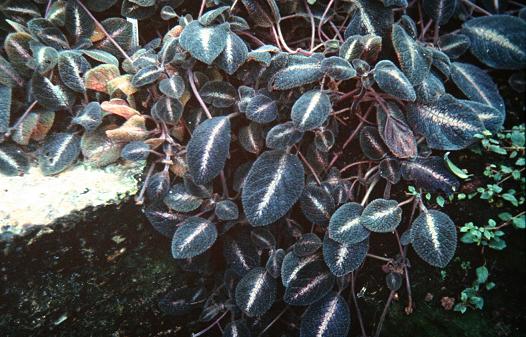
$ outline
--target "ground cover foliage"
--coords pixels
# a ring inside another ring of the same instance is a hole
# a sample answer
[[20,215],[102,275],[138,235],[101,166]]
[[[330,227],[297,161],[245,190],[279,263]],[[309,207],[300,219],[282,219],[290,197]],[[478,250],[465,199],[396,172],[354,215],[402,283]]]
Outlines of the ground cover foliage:
[[[449,153],[492,144],[488,138],[502,130],[507,110],[491,69],[520,71],[526,67],[526,10],[514,2],[500,9],[500,2],[457,0],[407,1],[403,0],[303,1],[245,0],[237,1],[115,0],[67,1],[5,1],[1,4],[3,48],[0,57],[0,172],[7,175],[23,175],[34,161],[45,175],[56,175],[80,160],[101,167],[119,161],[147,161],[143,187],[136,200],[155,229],[171,239],[171,253],[183,269],[198,276],[199,281],[173,290],[159,304],[162,310],[176,316],[201,308],[200,322],[210,322],[197,336],[222,326],[223,336],[264,335],[286,312],[294,312],[290,322],[301,336],[347,336],[353,310],[362,335],[367,337],[355,291],[356,275],[368,258],[382,261],[390,293],[374,334],[379,335],[391,301],[404,286],[407,313],[412,313],[409,250],[433,267],[443,268],[456,256],[458,224],[439,207],[447,200],[453,202],[467,173],[450,161]],[[371,235],[396,243],[397,253],[377,251],[369,245]],[[524,79],[519,71],[509,77],[509,87],[524,92]],[[524,153],[524,141],[512,142],[517,156]],[[525,219],[523,214],[505,216],[509,223]]]

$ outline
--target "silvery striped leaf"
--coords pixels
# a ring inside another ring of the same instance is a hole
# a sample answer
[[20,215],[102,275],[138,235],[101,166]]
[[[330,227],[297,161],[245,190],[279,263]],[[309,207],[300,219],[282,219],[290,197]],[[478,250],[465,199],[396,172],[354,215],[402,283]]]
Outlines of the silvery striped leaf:
[[115,162],[119,159],[122,148],[122,144],[109,138],[105,132],[109,130],[115,126],[106,124],[89,133],[85,132],[82,134],[80,146],[83,157],[85,163],[95,167],[103,167]]
[[146,198],[152,202],[155,202],[163,199],[168,192],[170,188],[170,178],[168,172],[163,170],[152,175],[147,183],[146,190]]
[[245,213],[248,220],[253,226],[263,226],[274,222],[287,213],[290,208],[294,205],[299,198],[303,190],[304,184],[304,169],[300,160],[295,156],[280,150],[266,151],[261,155],[258,158],[252,166],[245,181],[245,185],[242,191],[242,202]]
[[247,234],[243,232],[234,238],[228,236],[225,241],[223,253],[228,264],[238,275],[242,276],[249,272],[252,269],[259,266],[260,262],[260,256],[258,252]]
[[160,121],[170,125],[174,125],[178,123],[183,113],[183,106],[181,102],[177,99],[173,99],[169,97],[162,97],[151,107],[151,113],[152,117],[158,121]]
[[327,119],[332,108],[329,96],[321,91],[319,90],[310,90],[297,99],[292,107],[291,116],[292,121],[297,129],[301,131],[308,131],[319,127],[323,125]]
[[183,259],[195,257],[203,253],[213,245],[217,238],[217,230],[215,225],[207,220],[199,217],[190,217],[181,224],[175,232],[172,239],[171,248],[172,256],[176,259]]
[[503,126],[506,115],[504,111],[495,108],[489,105],[473,101],[467,100],[460,100],[463,104],[474,112],[483,123],[485,128],[491,132],[495,133],[501,130]]
[[94,21],[90,18],[86,12],[78,5],[76,1],[69,1],[66,3],[65,16],[65,28],[68,33],[75,38],[75,40],[77,43],[83,39],[89,39],[94,31],[95,27]]
[[400,181],[401,177],[401,172],[400,161],[395,158],[385,158],[380,162],[379,167],[379,175],[390,183],[392,184],[396,184]]
[[235,296],[236,303],[241,310],[249,317],[259,317],[266,313],[274,303],[276,296],[276,280],[267,272],[265,268],[260,267],[256,267],[249,272],[241,279],[236,287]]
[[88,132],[93,132],[102,122],[102,111],[99,102],[89,102],[72,120],[72,124],[76,124],[80,125]]
[[225,47],[221,53],[215,61],[218,67],[223,70],[230,75],[234,74],[239,68],[247,60],[248,54],[248,49],[245,43],[237,34],[231,32],[227,34]]
[[252,97],[256,94],[254,89],[250,87],[242,85],[238,87],[238,90],[239,100],[237,104],[238,107],[240,112],[245,113],[249,102]]
[[30,34],[23,32],[17,32],[8,34],[4,41],[4,51],[12,65],[22,76],[26,77],[30,77],[32,70],[28,66],[33,62],[32,58],[30,44],[32,40],[32,36]]
[[237,321],[232,321],[227,324],[223,332],[223,333],[222,337],[250,337],[252,336],[251,331],[248,326],[245,320],[235,320]]
[[42,18],[35,18],[27,22],[27,26],[34,38],[49,46],[54,48],[58,50],[69,50],[70,46],[68,41],[66,37],[63,33],[59,28],[54,26],[51,22],[46,19]]
[[320,238],[316,234],[312,233],[304,233],[301,237],[293,246],[293,251],[297,256],[302,257],[308,256],[314,254],[322,246],[322,242]]
[[236,90],[233,85],[226,81],[214,80],[205,83],[199,92],[205,102],[209,103],[218,108],[225,108],[230,107],[235,104],[238,98]]
[[251,122],[249,125],[241,127],[238,134],[238,140],[241,146],[248,152],[256,154],[260,153],[264,149],[265,145],[265,140],[264,136],[265,130],[261,125],[257,123]]
[[[12,97],[12,90],[10,87],[0,84],[0,135],[4,134],[8,131],[9,127],[11,111]],[[0,143],[3,138],[4,137],[0,136]]]
[[350,311],[346,300],[341,296],[335,292],[330,292],[319,301],[310,305],[307,309],[302,317],[300,328],[300,337],[344,337],[348,336],[351,322]]
[[394,272],[389,272],[386,276],[386,284],[390,291],[398,291],[400,288],[402,284],[402,278],[401,274]]
[[[435,48],[427,47],[426,50],[430,52],[432,55],[432,67],[438,71],[442,76],[443,74],[443,78],[449,78],[451,73],[451,62],[448,56],[444,53]],[[430,72],[427,77],[429,77]]]
[[300,198],[300,205],[302,212],[309,221],[315,224],[322,225],[327,225],[334,210],[335,206],[334,201],[330,193],[318,185],[310,184],[304,188]]
[[265,95],[261,94],[257,94],[249,99],[247,104],[245,113],[247,118],[255,122],[263,124],[271,122],[277,118],[278,108],[276,102],[271,98]]
[[443,212],[435,210],[425,210],[415,219],[412,225],[410,234],[412,238],[412,245],[418,255],[425,261],[431,265],[436,267],[443,268],[448,264],[453,257],[456,249],[457,239],[456,227],[452,220]]
[[210,10],[205,13],[198,19],[199,23],[205,26],[211,25],[215,20],[229,10],[230,6],[221,6],[214,9]]
[[146,160],[150,153],[150,146],[142,141],[132,141],[124,146],[121,152],[121,157],[126,160],[137,161]]
[[385,6],[380,0],[356,0],[352,2],[356,10],[352,13],[352,18],[343,36],[347,38],[352,35],[361,35],[374,34],[382,37],[390,28],[393,23],[393,11]]
[[204,184],[210,181],[218,175],[224,167],[229,151],[231,136],[231,129],[230,120],[226,117],[214,117],[203,122],[195,129],[187,146],[187,161],[189,172],[193,179],[198,184]]
[[401,70],[393,63],[389,60],[382,60],[375,65],[374,72],[374,78],[381,90],[393,96],[404,100],[415,101],[416,95],[413,87],[411,83]]
[[32,140],[40,141],[46,138],[48,132],[52,128],[55,117],[55,112],[43,110],[33,110],[17,126],[12,132],[11,139],[15,142],[21,145],[28,145],[31,139]]
[[60,77],[62,81],[67,87],[76,92],[80,93],[84,93],[86,90],[84,83],[83,76],[91,67],[89,63],[79,52],[73,51],[64,51],[59,54],[58,65],[58,69]]
[[323,72],[321,69],[321,59],[312,56],[308,58],[302,59],[302,61],[291,64],[275,73],[270,82],[269,86],[275,90],[286,90],[305,85],[320,80],[323,76]]
[[455,33],[441,35],[438,41],[438,45],[441,51],[448,55],[451,59],[455,59],[461,56],[470,48],[471,42],[469,38],[465,34]]
[[377,128],[370,126],[365,126],[360,132],[359,141],[362,151],[366,157],[372,160],[379,160],[385,157],[389,153],[388,149],[383,141]]
[[401,166],[401,172],[402,176],[405,180],[412,181],[419,187],[431,192],[438,190],[442,190],[444,193],[449,194],[453,193],[459,186],[459,181],[447,168],[442,157],[432,156],[428,158],[417,158],[411,161],[404,161]]
[[401,221],[402,215],[402,209],[398,207],[398,203],[396,200],[376,199],[367,205],[361,215],[360,222],[366,228],[373,232],[377,232],[381,233],[394,231]]
[[417,101],[427,103],[431,102],[437,99],[441,96],[446,92],[443,82],[435,75],[431,71],[426,79],[425,79],[417,86],[415,88],[416,97]]
[[9,86],[7,87],[23,86],[24,80],[13,67],[10,62],[9,62],[0,54],[0,85]]
[[276,245],[276,240],[272,232],[262,226],[261,228],[255,228],[250,231],[250,236],[251,240],[254,244],[259,250],[271,250],[275,249]]
[[285,251],[282,249],[278,249],[273,252],[272,252],[267,261],[266,265],[266,269],[269,274],[274,278],[277,279],[281,274],[281,268],[285,255]]
[[342,244],[329,238],[329,234],[326,234],[323,242],[323,258],[326,264],[334,275],[338,277],[343,276],[357,269],[364,261],[369,247],[369,239],[367,238],[359,242],[352,244]]
[[314,143],[317,149],[322,152],[328,153],[335,143],[335,136],[333,132],[331,130],[327,129],[321,129],[323,130],[318,130],[315,134]]
[[418,37],[418,30],[415,22],[410,16],[406,15],[402,15],[398,23],[413,39],[417,39]]
[[97,61],[103,64],[110,64],[118,67],[119,66],[119,62],[117,58],[111,54],[107,52],[100,50],[78,50],[81,52],[85,55],[92,59]]
[[423,0],[422,3],[422,7],[425,13],[432,19],[440,25],[445,25],[451,18],[454,14],[457,6],[457,0]]
[[180,99],[183,94],[185,90],[185,83],[182,77],[178,75],[174,75],[169,78],[164,79],[159,82],[159,89],[162,93],[171,98]]
[[299,272],[304,268],[311,264],[319,265],[324,263],[321,258],[321,254],[314,254],[304,257],[300,257],[296,255],[293,251],[291,251],[285,255],[282,265],[281,272],[281,277],[282,283],[284,287],[288,287],[291,281],[296,278]]
[[451,78],[457,87],[471,100],[492,106],[500,111],[504,114],[505,110],[505,106],[504,101],[499,92],[497,86],[489,75],[481,69],[473,65],[459,62],[455,62],[451,64]]
[[[131,23],[126,20],[122,18],[113,17],[103,20],[101,23],[102,25],[112,38],[122,49],[126,51],[130,49],[132,44],[132,32],[133,28]],[[105,37],[96,43],[94,47],[101,50],[108,52],[119,59],[121,59],[123,56],[119,51],[107,37]]]
[[300,305],[302,306],[309,305],[319,300],[332,290],[335,280],[334,275],[321,263],[313,263],[300,270],[294,278],[289,283],[285,290],[284,296],[283,298],[284,302],[290,305]]
[[526,21],[519,18],[507,15],[493,15],[474,18],[468,21],[463,24],[462,33],[466,34],[471,41],[471,53],[477,57],[481,62],[488,66],[498,69],[523,69],[526,65]]
[[216,26],[209,26],[205,27],[200,24],[199,21],[191,21],[184,29],[180,36],[179,40],[181,47],[187,51],[196,59],[206,64],[211,65],[215,59],[219,56],[226,46],[227,38],[229,31],[229,24],[227,23],[220,24]]
[[360,58],[364,50],[364,46],[362,41],[362,37],[359,35],[352,35],[347,38],[341,46],[339,50],[339,56],[350,62],[355,59]]
[[277,149],[284,150],[289,147],[299,142],[303,137],[303,132],[294,127],[293,122],[289,121],[282,124],[278,124],[271,128],[268,132],[266,136],[266,144],[268,148],[273,149]]
[[29,170],[29,159],[23,151],[13,144],[2,143],[0,146],[0,173],[4,175],[11,176],[15,176],[23,174]]
[[69,133],[57,133],[50,136],[38,151],[38,156],[37,154],[40,169],[44,175],[53,175],[61,172],[74,163],[80,153],[80,138],[78,135]]
[[387,102],[385,104],[385,109],[379,105],[377,107],[377,117],[378,127],[380,135],[392,154],[399,158],[412,158],[417,156],[417,143],[413,133],[409,126],[407,125],[404,114],[402,112],[395,103]]
[[193,195],[188,191],[183,183],[175,183],[170,189],[166,195],[163,199],[164,204],[169,208],[176,212],[187,213],[195,210],[201,206],[203,200]]
[[363,52],[361,58],[371,64],[375,63],[382,49],[382,37],[374,34],[368,34],[361,37],[363,45]]
[[158,67],[155,65],[150,65],[152,66],[147,66],[139,70],[133,77],[131,82],[134,87],[141,87],[152,83],[159,79],[163,73],[163,69]]
[[328,230],[329,236],[332,239],[340,243],[348,245],[357,243],[362,241],[369,237],[370,231],[363,226],[360,221],[360,217],[364,208],[360,204],[353,202],[349,203],[346,203],[339,207],[331,217]]
[[59,54],[54,48],[46,46],[40,43],[35,41],[30,41],[30,47],[32,51],[34,66],[35,64],[35,69],[38,73],[43,74],[54,68],[58,62]]
[[234,202],[230,200],[223,200],[218,202],[217,201],[215,208],[215,213],[218,218],[219,219],[225,221],[235,220],[238,219],[239,215],[239,211],[238,207],[235,202]]
[[408,35],[404,29],[398,24],[394,24],[391,35],[392,42],[396,53],[397,58],[402,70],[413,85],[417,85],[425,79],[429,73],[432,61],[432,55],[424,48]]
[[69,103],[68,95],[65,88],[58,85],[54,85],[49,79],[37,73],[35,73],[32,78],[31,86],[33,94],[39,103],[43,106],[49,109],[54,111],[66,108]]
[[433,149],[446,150],[458,150],[467,147],[475,141],[474,135],[484,132],[484,126],[482,122],[473,111],[461,102],[449,94],[444,94],[438,99],[432,102],[419,102],[406,105],[406,114],[409,124],[415,132],[425,136],[428,146]]
[[321,69],[325,74],[338,81],[343,80],[347,80],[356,76],[356,72],[350,63],[345,59],[337,56],[333,56],[324,59],[321,64]]

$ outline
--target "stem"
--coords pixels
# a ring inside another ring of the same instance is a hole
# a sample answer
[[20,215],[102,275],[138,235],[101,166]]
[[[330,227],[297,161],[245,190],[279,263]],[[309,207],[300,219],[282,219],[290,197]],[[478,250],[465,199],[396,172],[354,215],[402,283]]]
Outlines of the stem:
[[144,198],[144,194],[149,181],[155,167],[155,163],[152,163],[149,168],[143,185],[139,194],[135,199],[136,204],[141,205],[143,202]]
[[399,207],[400,207],[413,201],[416,198],[413,196],[404,201],[399,203],[398,206]]
[[469,6],[475,10],[486,15],[490,16],[493,15],[489,12],[480,7],[473,3],[468,0],[462,0],[460,1]]
[[8,131],[7,134],[8,135],[10,136],[12,131],[16,129],[24,120],[35,106],[37,103],[37,101],[34,101],[26,110],[22,115]]
[[330,0],[326,7],[324,12],[323,12],[322,16],[318,25],[318,37],[323,43],[322,35],[321,37],[322,28],[323,22],[324,24],[325,17],[334,2],[334,0]]
[[373,258],[379,260],[386,262],[392,262],[392,259],[387,258],[373,254],[369,253],[367,253],[367,257]]
[[379,180],[377,175],[367,190],[366,193],[363,198],[361,204],[363,206],[365,205],[369,197],[375,186],[378,182]]
[[229,312],[229,310],[225,310],[225,311],[219,318],[206,328],[202,330],[197,333],[192,333],[192,337],[198,337],[202,335],[212,328],[214,326],[217,324],[219,324],[220,320]]
[[88,15],[94,22],[97,27],[105,34],[108,39],[119,51],[130,63],[134,63],[128,55],[106,30],[103,26],[92,14],[88,9],[80,0],[76,0],[77,4],[84,9],[84,10]]
[[375,337],[379,337],[381,332],[383,323],[385,319],[387,312],[395,293],[395,291],[391,291],[388,298],[385,306],[380,319],[375,335]]
[[202,15],[203,14],[206,2],[206,0],[202,0],[200,8],[198,15],[198,17],[199,19]]
[[289,307],[290,306],[286,306],[269,324],[256,336],[259,337],[263,336],[266,331],[284,314]]
[[190,85],[195,96],[207,116],[207,118],[211,119],[213,117],[212,116],[201,97],[196,87],[193,72],[191,68],[188,68],[187,73]]
[[220,174],[220,176],[222,184],[223,196],[226,198],[228,198],[229,192],[227,182],[224,174],[224,170],[222,170]]
[[297,152],[300,157],[302,160],[306,165],[309,169],[313,175],[319,186],[320,184],[321,186],[321,182],[315,170],[314,169],[306,159],[300,151],[298,147],[296,147],[298,151]]
[[355,293],[355,272],[351,272],[351,290],[353,301],[356,311],[362,335],[362,337],[367,337],[361,314],[361,312],[358,305],[357,300]]
[[314,18],[309,5],[306,0],[304,0],[304,4],[306,8],[309,15],[311,26],[311,33],[310,50],[311,52],[314,50],[315,40],[315,32],[316,30],[315,25]]
[[342,173],[346,171],[352,167],[358,165],[374,163],[373,162],[372,160],[364,160],[366,161],[361,161],[352,163],[346,166],[340,170],[340,173]]

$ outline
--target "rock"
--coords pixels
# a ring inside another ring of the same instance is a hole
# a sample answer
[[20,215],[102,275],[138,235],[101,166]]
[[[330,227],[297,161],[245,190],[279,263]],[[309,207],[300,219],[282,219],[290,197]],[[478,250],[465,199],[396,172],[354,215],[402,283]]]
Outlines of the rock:
[[40,230],[39,234],[43,234],[53,231],[51,224],[64,224],[73,225],[80,219],[84,218],[101,206],[118,205],[138,191],[138,179],[141,178],[145,163],[130,163],[128,164],[114,164],[101,168],[92,167],[85,164],[79,164],[55,176],[44,176],[37,167],[33,167],[23,176],[0,176],[0,242],[9,241],[15,236],[23,236],[35,230]]

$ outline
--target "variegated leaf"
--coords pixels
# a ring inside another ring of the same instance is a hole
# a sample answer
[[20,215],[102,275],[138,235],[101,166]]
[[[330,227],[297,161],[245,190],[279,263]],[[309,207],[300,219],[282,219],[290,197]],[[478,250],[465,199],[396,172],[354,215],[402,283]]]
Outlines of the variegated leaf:
[[394,21],[392,10],[384,6],[382,2],[378,0],[354,0],[353,3],[355,7],[355,11],[353,13],[352,18],[344,34],[345,38],[347,38],[353,35],[361,35],[374,34],[382,37],[390,28]]
[[312,264],[311,264],[301,269],[289,283],[285,290],[283,298],[284,302],[290,305],[309,305],[319,300],[327,294],[333,287],[335,280],[334,276],[321,262]]
[[291,118],[296,128],[302,131],[308,131],[319,127],[323,125],[327,119],[332,108],[329,96],[321,91],[319,90],[310,90],[302,95],[294,104],[292,107]]
[[401,171],[402,176],[405,180],[412,181],[419,187],[421,187],[430,192],[441,190],[448,195],[452,193],[459,187],[459,181],[447,168],[444,163],[444,160],[440,157],[433,156],[426,158],[417,158],[413,160],[402,162]]
[[[11,112],[12,94],[12,90],[10,87],[0,84],[0,135],[4,134],[8,131],[9,127]],[[0,142],[4,138],[0,136]]]
[[309,221],[315,224],[323,225],[327,225],[330,219],[335,207],[334,201],[330,193],[318,185],[308,184],[304,189],[300,199],[300,204],[302,212]]
[[381,233],[394,231],[401,221],[402,215],[402,209],[398,206],[398,202],[395,200],[375,199],[366,206],[361,216],[360,221],[361,224],[372,232],[377,232]]
[[398,24],[394,24],[392,30],[391,37],[398,61],[402,70],[413,85],[417,85],[425,79],[429,73],[432,61],[432,55],[422,46],[409,36],[403,28]]
[[199,217],[190,217],[181,224],[175,232],[172,240],[171,247],[172,256],[176,259],[192,258],[203,253],[213,245],[217,238],[217,230],[215,225],[207,220]]
[[393,96],[404,100],[415,101],[416,97],[415,91],[411,83],[401,70],[393,63],[389,60],[382,60],[375,65],[374,72],[374,78],[380,88],[385,92]]
[[301,86],[320,80],[323,76],[323,72],[321,69],[321,59],[312,56],[308,58],[302,59],[302,61],[291,64],[275,73],[272,78],[269,86],[275,90],[286,90]]
[[23,174],[29,170],[29,159],[23,151],[13,144],[6,144],[2,143],[0,146],[0,173],[4,175],[11,176],[15,176]]
[[338,277],[346,275],[355,270],[362,264],[365,259],[369,246],[369,239],[367,238],[359,242],[352,244],[342,244],[329,238],[329,234],[326,234],[323,243],[323,258],[326,264],[334,275]]
[[188,191],[183,183],[175,183],[170,189],[166,195],[163,199],[163,203],[169,208],[176,212],[187,213],[196,210],[202,204],[203,200],[193,195]]
[[370,231],[363,226],[359,220],[363,210],[363,206],[354,202],[350,203],[346,203],[339,207],[331,217],[328,230],[329,236],[332,239],[342,244],[349,245],[357,243],[362,241],[369,237]]
[[309,306],[305,312],[301,320],[300,331],[300,337],[341,337],[348,336],[351,322],[350,311],[346,300],[340,295],[334,292],[330,292],[325,297]]
[[180,40],[179,40],[181,47],[190,53],[193,57],[202,62],[211,65],[215,59],[219,56],[226,46],[227,40],[227,36],[229,32],[229,26],[227,22],[216,26],[203,26],[197,21],[191,21],[184,29],[180,36]]
[[249,99],[247,104],[245,113],[247,118],[248,119],[258,123],[264,124],[269,123],[276,119],[278,111],[277,103],[271,98],[263,94],[257,94]]
[[277,149],[284,150],[289,147],[299,142],[303,137],[303,132],[294,127],[294,123],[290,121],[282,124],[278,124],[271,128],[268,132],[266,136],[266,144],[268,148],[273,149]]
[[236,305],[249,317],[257,317],[261,316],[267,312],[275,301],[276,293],[276,280],[267,272],[265,268],[260,267],[256,267],[246,274],[239,282],[236,287],[235,294]]
[[385,108],[379,105],[377,107],[377,119],[379,132],[384,142],[395,156],[399,158],[412,158],[417,156],[417,143],[412,131],[407,124],[404,115],[397,105],[390,102],[385,102]]
[[221,53],[215,61],[219,68],[223,70],[230,75],[234,74],[241,65],[247,60],[248,54],[248,49],[245,43],[237,34],[231,32],[227,34],[226,40],[225,47]]
[[38,160],[40,168],[44,175],[53,175],[61,172],[74,163],[80,153],[80,138],[78,135],[70,133],[57,133],[50,136],[39,150],[38,153]]
[[455,12],[457,5],[457,0],[424,0],[422,3],[422,7],[425,13],[432,19],[440,25],[444,25],[449,21]]

